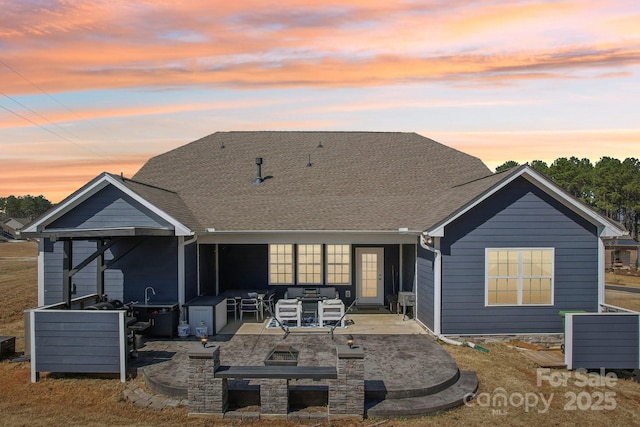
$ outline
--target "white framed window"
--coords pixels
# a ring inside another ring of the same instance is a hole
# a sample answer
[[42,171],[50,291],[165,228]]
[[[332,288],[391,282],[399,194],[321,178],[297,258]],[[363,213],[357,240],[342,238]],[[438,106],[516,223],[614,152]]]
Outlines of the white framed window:
[[293,244],[269,244],[269,280],[271,285],[293,285]]
[[351,246],[347,244],[326,244],[326,283],[330,285],[350,285],[351,281]]
[[554,283],[554,248],[486,248],[485,253],[485,305],[489,306],[536,305],[553,305]]
[[297,284],[322,284],[322,245],[318,244],[297,244]]

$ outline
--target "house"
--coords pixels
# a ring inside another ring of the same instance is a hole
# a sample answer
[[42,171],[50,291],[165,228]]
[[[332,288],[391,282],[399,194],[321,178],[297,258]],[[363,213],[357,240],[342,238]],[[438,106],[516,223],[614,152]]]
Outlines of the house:
[[640,245],[636,240],[629,236],[622,236],[624,237],[616,238],[604,239],[606,253],[605,258],[605,267],[607,270],[618,269],[627,269],[636,270],[638,267],[638,253],[640,250]]
[[384,305],[401,290],[416,293],[415,319],[437,335],[551,334],[564,332],[559,310],[599,311],[604,298],[605,239],[625,236],[625,229],[584,205],[527,165],[494,174],[478,159],[414,133],[358,132],[218,132],[150,159],[131,179],[103,172],[23,230],[23,234],[39,238],[39,304],[70,308],[75,298],[97,293],[124,301],[149,299],[148,289],[153,287],[153,300],[181,309],[195,298],[235,289],[275,289],[280,298],[288,287],[335,287],[346,304]]
[[1,222],[0,223],[0,238],[5,238],[5,240],[9,239],[13,240],[19,238],[19,230],[23,227],[30,222],[30,220],[21,218],[8,218]]

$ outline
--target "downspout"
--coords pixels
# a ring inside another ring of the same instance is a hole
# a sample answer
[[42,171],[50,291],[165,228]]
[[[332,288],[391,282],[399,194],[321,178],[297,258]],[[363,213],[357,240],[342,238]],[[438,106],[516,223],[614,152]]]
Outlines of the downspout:
[[463,346],[469,347],[482,352],[487,352],[489,351],[485,348],[473,343],[465,341],[456,341],[441,334],[441,302],[442,280],[442,255],[440,250],[428,245],[426,241],[427,235],[423,235],[419,237],[420,246],[425,249],[435,254],[434,265],[434,333],[438,339],[450,345]]

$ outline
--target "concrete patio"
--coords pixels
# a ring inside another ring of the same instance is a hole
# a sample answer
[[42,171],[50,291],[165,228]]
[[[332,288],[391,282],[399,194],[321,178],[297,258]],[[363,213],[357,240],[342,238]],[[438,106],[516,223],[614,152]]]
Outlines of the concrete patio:
[[[290,345],[299,351],[298,366],[334,366],[336,359],[335,346],[345,344],[347,335],[352,334],[356,345],[363,346],[365,354],[365,409],[368,416],[420,416],[438,412],[461,404],[466,393],[474,393],[477,388],[477,379],[474,373],[460,372],[455,362],[436,340],[414,321],[395,314],[349,314],[346,328],[335,328],[333,339],[328,329],[292,328],[287,338],[281,328],[265,328],[266,322],[247,321],[230,323],[217,335],[209,337],[208,345],[218,345],[220,349],[220,361],[222,365],[262,365],[266,356],[273,347],[280,344]],[[192,337],[169,340],[147,340],[139,351],[139,357],[130,363],[130,368],[142,375],[151,390],[174,399],[185,399],[187,395],[188,365],[188,350],[202,347],[196,337]],[[252,403],[251,395],[258,392],[259,387],[250,381],[232,381],[228,389],[243,397],[245,406]],[[312,392],[323,387],[322,381],[297,380],[291,382],[293,388],[309,394],[312,406],[319,400]]]

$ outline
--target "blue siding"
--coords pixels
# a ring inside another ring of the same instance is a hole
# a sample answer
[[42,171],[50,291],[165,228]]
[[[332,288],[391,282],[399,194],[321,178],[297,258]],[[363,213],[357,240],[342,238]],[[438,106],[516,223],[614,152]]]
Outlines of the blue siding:
[[[559,310],[574,310],[597,311],[598,303],[598,240],[596,227],[577,215],[523,178],[519,178],[481,204],[446,227],[441,249],[443,254],[442,333],[458,334],[560,333],[564,331]],[[499,248],[503,247],[546,247],[555,248],[555,289],[553,306],[485,307],[485,248]]]
[[595,315],[573,315],[572,369],[582,368],[591,369],[603,368],[618,369],[634,369],[640,367],[639,353],[640,345],[639,337],[640,331],[639,316],[634,314],[599,314]]
[[434,329],[434,260],[435,254],[418,245],[417,272],[417,287],[416,291],[417,305],[417,319],[433,331]]
[[36,372],[98,373],[121,373],[120,356],[122,347],[125,343],[125,337],[120,334],[120,317],[117,311],[102,312],[98,311],[51,311],[35,311],[34,316],[34,333],[35,352],[32,357]]
[[118,227],[162,227],[173,228],[170,224],[163,220],[139,203],[111,185],[106,187],[49,225],[46,229],[67,228],[90,229],[98,229]]
[[[150,237],[146,238],[124,238],[105,252],[105,264],[124,253],[124,256],[110,266],[105,272],[105,293],[112,299],[118,299],[124,302],[144,300],[144,289],[148,286],[153,286],[156,292],[155,300],[165,302],[177,301],[177,239],[173,237]],[[44,248],[44,304],[49,305],[63,301],[63,257],[62,252],[63,242],[51,242],[45,239]],[[77,292],[73,298],[96,293],[96,261],[93,262],[73,276],[72,281],[75,285]],[[73,262],[75,267],[95,251],[97,246],[97,241],[73,241]]]

